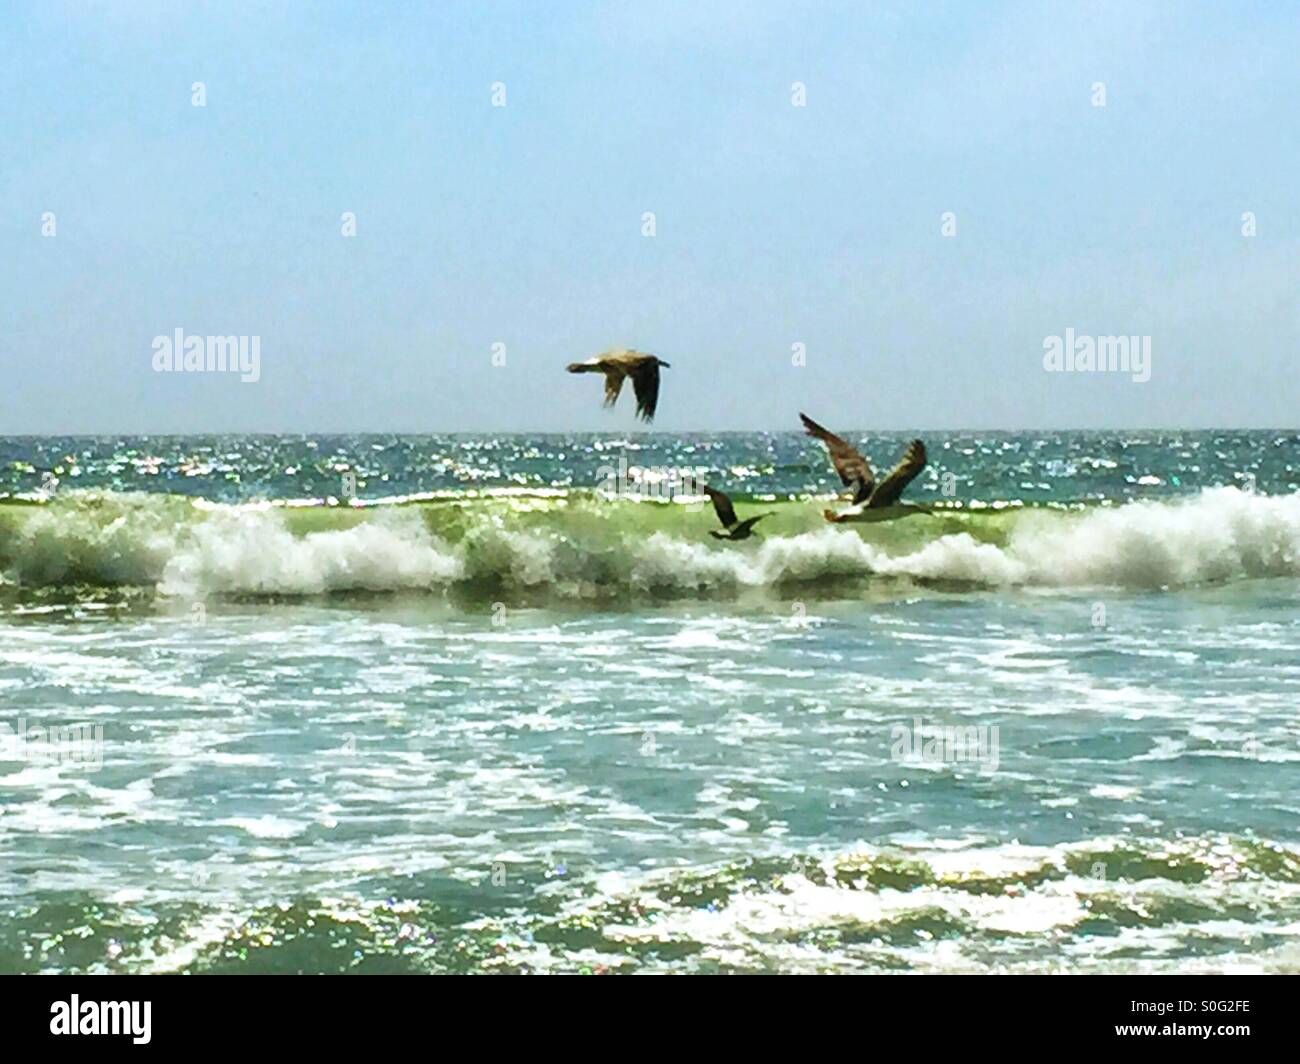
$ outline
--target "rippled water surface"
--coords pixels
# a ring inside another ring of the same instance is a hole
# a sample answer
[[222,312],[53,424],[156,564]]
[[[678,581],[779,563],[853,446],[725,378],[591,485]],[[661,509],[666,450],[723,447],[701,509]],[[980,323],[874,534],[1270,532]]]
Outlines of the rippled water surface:
[[[0,971],[643,971],[1294,970],[1300,962],[1300,620],[1300,501],[1294,435],[1278,433],[930,437],[931,468],[908,495],[946,508],[876,525],[826,525],[832,483],[823,455],[797,435],[691,438],[374,438],[0,441],[0,609],[0,889]],[[595,466],[623,458],[633,465],[703,465],[744,503],[776,509],[751,542],[715,543],[707,509],[601,496]],[[978,761],[901,755],[899,738],[959,726],[986,738]],[[326,499],[352,471],[362,500],[418,499],[403,506],[262,506],[258,501]],[[862,439],[880,467],[892,462],[904,438]],[[32,730],[77,724],[87,742]]]
[[[795,431],[774,433],[488,436],[408,436],[370,435],[155,437],[0,437],[0,493],[38,491],[50,476],[66,487],[99,487],[122,491],[158,491],[232,502],[264,498],[322,498],[342,495],[341,474],[353,473],[362,499],[486,488],[590,488],[600,484],[602,465],[699,469],[740,493],[796,494],[839,487],[819,443]],[[1170,495],[1250,479],[1257,488],[1278,493],[1300,490],[1296,431],[1208,431],[1017,433],[925,433],[931,465],[910,491],[918,498],[939,496],[944,473],[951,473],[956,498],[989,500],[1118,499]],[[896,463],[909,436],[839,430],[863,450],[879,472]]]

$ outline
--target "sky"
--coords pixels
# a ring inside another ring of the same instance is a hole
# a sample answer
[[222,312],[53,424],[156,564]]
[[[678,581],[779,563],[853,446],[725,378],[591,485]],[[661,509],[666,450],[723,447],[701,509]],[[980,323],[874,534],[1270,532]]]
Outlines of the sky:
[[[1081,3],[517,2],[376,3],[129,0],[0,1],[0,433],[634,431],[631,396],[603,410],[598,378],[566,375],[564,364],[619,346],[666,358],[656,431],[796,429],[800,409],[831,426],[869,430],[1296,426],[1300,343],[1300,17],[1295,3]],[[153,341],[175,333],[259,337],[261,375],[155,372]],[[1045,371],[1045,342],[1070,328],[1078,335],[1150,336],[1150,375]]]

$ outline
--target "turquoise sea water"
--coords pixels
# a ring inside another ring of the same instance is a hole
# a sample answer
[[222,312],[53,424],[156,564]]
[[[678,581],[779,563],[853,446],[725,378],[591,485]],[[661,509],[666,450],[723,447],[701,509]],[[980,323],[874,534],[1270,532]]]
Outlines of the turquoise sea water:
[[[878,524],[826,524],[836,485],[818,444],[794,433],[686,437],[308,437],[0,440],[0,891],[0,971],[1280,971],[1300,965],[1300,621],[1300,469],[1295,432],[925,434],[932,463],[907,496],[936,510]],[[709,509],[595,490],[620,458],[631,469],[700,468],[746,512],[773,510],[749,542],[717,543]],[[984,744],[900,754],[900,737],[955,735]],[[885,470],[907,438],[848,434]]]

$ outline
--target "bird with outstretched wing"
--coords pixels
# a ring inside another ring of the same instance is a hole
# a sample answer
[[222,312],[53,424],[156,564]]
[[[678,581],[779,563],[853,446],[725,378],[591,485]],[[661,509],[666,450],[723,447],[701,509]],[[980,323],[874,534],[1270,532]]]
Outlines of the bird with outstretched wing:
[[757,515],[742,521],[738,520],[734,507],[728,495],[721,491],[702,484],[701,488],[712,501],[716,515],[726,531],[722,533],[712,529],[709,534],[715,538],[736,541],[747,539],[752,533],[754,525],[765,517],[770,516],[770,512]]
[[613,406],[619,396],[626,379],[631,379],[636,400],[636,415],[646,422],[653,421],[658,402],[660,383],[659,367],[670,367],[669,363],[653,355],[626,349],[613,349],[584,362],[571,363],[566,367],[569,373],[602,373],[605,379],[605,406]]
[[[919,438],[911,441],[899,462],[882,481],[877,484],[867,459],[847,441],[831,432],[804,414],[799,413],[807,434],[821,440],[826,446],[833,465],[843,484],[852,490],[852,504],[865,510],[880,510],[898,504],[904,489],[927,465],[927,455],[924,444]],[[835,515],[829,509],[826,514],[828,520],[844,520],[856,514]]]

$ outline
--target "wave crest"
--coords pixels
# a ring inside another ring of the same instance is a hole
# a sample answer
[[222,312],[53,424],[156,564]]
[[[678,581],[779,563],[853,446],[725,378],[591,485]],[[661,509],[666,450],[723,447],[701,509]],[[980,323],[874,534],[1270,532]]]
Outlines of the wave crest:
[[738,545],[710,540],[708,516],[673,507],[564,498],[518,504],[493,499],[369,509],[199,506],[173,496],[73,494],[45,506],[0,506],[0,568],[7,582],[29,588],[74,585],[154,587],[168,597],[237,594],[314,595],[350,591],[517,589],[565,597],[628,594],[676,595],[814,584],[845,592],[881,577],[968,586],[1122,587],[1155,588],[1300,574],[1300,494],[1268,497],[1218,487],[1184,499],[1066,510],[947,511],[864,525],[825,525],[815,503],[776,503],[763,535]]
[[400,513],[385,514],[350,528],[314,532],[298,537],[286,528],[278,512],[220,511],[192,529],[166,565],[158,585],[161,594],[179,596],[231,593],[305,595],[341,591],[388,591],[429,588],[449,584],[463,577],[463,562],[448,546],[430,534],[416,514]]

